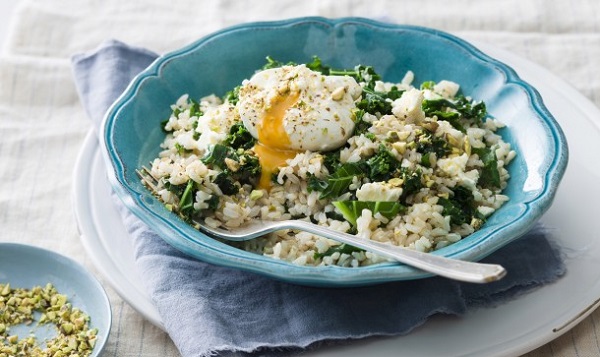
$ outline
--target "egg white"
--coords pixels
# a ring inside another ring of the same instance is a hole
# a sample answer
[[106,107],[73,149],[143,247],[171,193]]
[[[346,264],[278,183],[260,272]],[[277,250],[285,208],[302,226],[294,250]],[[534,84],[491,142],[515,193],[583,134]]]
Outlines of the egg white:
[[[238,109],[242,121],[252,136],[267,145],[279,146],[278,149],[301,151],[327,151],[341,147],[352,134],[355,125],[353,115],[356,100],[360,97],[362,90],[360,86],[351,76],[326,76],[311,70],[304,65],[286,66],[260,71],[244,82],[240,90]],[[286,109],[280,122],[284,133],[270,135],[287,135],[288,138],[265,138],[265,116],[271,106],[289,96],[298,96]]]

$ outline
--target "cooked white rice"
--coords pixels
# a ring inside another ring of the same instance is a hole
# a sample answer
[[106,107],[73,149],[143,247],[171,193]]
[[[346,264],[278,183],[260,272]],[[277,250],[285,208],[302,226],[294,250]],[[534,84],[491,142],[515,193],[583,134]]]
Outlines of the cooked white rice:
[[[340,217],[340,212],[331,202],[356,198],[350,196],[379,197],[389,195],[389,200],[397,200],[402,190],[394,190],[393,185],[380,182],[371,182],[369,177],[355,178],[348,191],[340,197],[320,199],[320,192],[308,190],[309,177],[325,179],[331,174],[325,166],[323,153],[306,151],[299,153],[278,171],[275,182],[270,190],[260,190],[248,184],[240,185],[238,193],[226,196],[212,179],[221,171],[201,161],[213,145],[223,142],[233,124],[240,121],[236,106],[213,95],[199,99],[199,104],[202,115],[194,117],[188,96],[184,95],[171,107],[174,111],[164,128],[167,132],[159,156],[152,161],[151,171],[154,176],[160,178],[163,185],[183,185],[192,180],[198,188],[193,199],[193,208],[209,225],[235,227],[254,219],[272,220],[303,219],[344,232],[354,232],[360,237],[427,252],[445,247],[474,232],[483,223],[483,219],[475,218],[459,225],[453,224],[440,203],[440,197],[448,198],[458,186],[465,187],[471,191],[479,217],[487,217],[509,199],[502,192],[509,178],[506,166],[515,156],[515,151],[495,132],[504,125],[499,121],[488,117],[481,124],[473,123],[466,126],[464,132],[436,116],[415,122],[405,107],[408,93],[418,91],[426,98],[454,98],[458,89],[456,84],[446,81],[439,82],[431,89],[417,89],[411,84],[413,75],[410,71],[400,83],[377,82],[376,90],[387,91],[394,85],[405,91],[402,97],[393,101],[393,114],[379,116],[366,113],[363,120],[372,124],[367,133],[351,137],[340,153],[340,163],[357,162],[373,156],[383,142],[403,168],[422,171],[422,188],[405,198],[406,211],[391,218],[364,209],[355,226]],[[370,265],[385,260],[372,253],[363,251],[325,253],[340,243],[304,232],[281,231],[235,246],[249,251],[301,265],[335,265],[351,267]],[[444,139],[448,144],[450,152],[443,157],[429,156],[429,165],[422,165],[423,154],[416,150],[414,142],[426,130],[431,131],[434,137]],[[473,148],[487,148],[495,153],[500,181],[499,188],[483,188],[479,182],[484,163]],[[164,186],[159,192],[160,199],[170,207],[177,207],[180,198]],[[218,201],[217,209],[209,209],[211,201],[217,195]]]

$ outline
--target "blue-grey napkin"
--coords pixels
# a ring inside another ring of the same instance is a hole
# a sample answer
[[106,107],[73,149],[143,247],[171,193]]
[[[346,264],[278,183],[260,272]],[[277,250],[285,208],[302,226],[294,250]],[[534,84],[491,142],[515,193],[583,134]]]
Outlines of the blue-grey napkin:
[[[553,282],[566,271],[559,252],[550,244],[544,230],[536,229],[490,256],[485,261],[502,264],[509,274],[500,281],[484,285],[461,283],[438,277],[366,287],[333,289],[298,286],[240,271],[208,264],[185,255],[166,243],[115,199],[128,232],[134,247],[136,264],[167,331],[183,356],[204,356],[273,355],[292,354],[321,344],[336,343],[373,336],[389,336],[406,334],[435,314],[463,315],[470,309],[495,306],[539,286]],[[125,88],[131,79],[153,61],[158,55],[144,49],[132,47],[117,41],[108,41],[90,53],[75,55],[72,60],[74,76],[81,100],[95,127],[98,127],[108,107]]]

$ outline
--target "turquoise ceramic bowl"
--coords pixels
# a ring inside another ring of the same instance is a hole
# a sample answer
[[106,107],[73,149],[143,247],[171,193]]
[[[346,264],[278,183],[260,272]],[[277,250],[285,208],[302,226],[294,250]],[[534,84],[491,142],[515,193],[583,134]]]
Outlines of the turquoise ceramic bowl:
[[362,268],[318,267],[299,266],[239,250],[217,241],[193,229],[170,212],[145,189],[134,171],[157,155],[163,136],[159,123],[170,114],[169,107],[181,94],[188,93],[194,98],[214,93],[221,96],[262,66],[267,55],[283,61],[308,62],[314,54],[333,67],[350,68],[358,64],[373,65],[386,81],[399,81],[408,69],[415,73],[415,82],[447,79],[460,83],[462,92],[485,102],[491,115],[501,119],[507,126],[500,134],[512,144],[518,155],[508,168],[512,176],[506,191],[511,200],[494,214],[479,231],[457,243],[432,253],[458,259],[476,261],[525,234],[550,206],[567,164],[568,150],[565,138],[558,124],[545,107],[537,91],[518,77],[508,66],[486,55],[465,41],[444,32],[426,28],[390,24],[359,18],[328,19],[311,17],[274,22],[249,23],[228,28],[205,37],[179,50],[163,55],[134,79],[122,96],[114,104],[105,117],[101,141],[107,160],[110,179],[115,190],[130,210],[151,227],[167,242],[182,251],[206,262],[250,271],[294,283],[323,286],[353,286],[427,277],[427,273],[402,264],[386,263]]

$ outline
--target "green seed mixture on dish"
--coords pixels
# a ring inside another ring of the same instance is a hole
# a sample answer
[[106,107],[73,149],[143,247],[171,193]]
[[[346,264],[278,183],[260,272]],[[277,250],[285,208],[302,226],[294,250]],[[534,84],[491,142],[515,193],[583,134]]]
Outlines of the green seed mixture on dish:
[[[158,198],[188,222],[201,218],[210,226],[236,227],[254,219],[272,220],[302,219],[361,237],[427,252],[445,247],[476,231],[508,198],[503,192],[509,178],[506,166],[516,154],[496,131],[504,125],[487,114],[485,104],[461,93],[459,84],[444,80],[413,85],[414,74],[410,71],[397,83],[385,82],[371,66],[359,65],[352,69],[338,70],[325,66],[317,56],[308,64],[281,63],[268,57],[266,65],[221,98],[214,94],[195,100],[183,94],[171,108],[172,114],[161,124],[166,134],[159,156],[151,162],[151,174],[159,180]],[[255,240],[234,244],[239,248],[302,265],[335,265],[357,267],[385,261],[375,254],[308,233],[287,230],[270,234]]]
[[[78,308],[72,306],[66,295],[60,294],[53,285],[49,283],[44,287],[36,286],[30,289],[20,288],[14,288],[8,283],[0,284],[0,357],[19,356],[45,357],[49,356],[76,357],[85,357],[91,354],[97,340],[97,329],[89,327],[90,317]],[[44,325],[53,324],[56,328],[56,337],[43,341],[38,341],[35,335],[19,336],[11,332],[11,327],[21,324],[30,325]],[[41,314],[38,319],[35,314]]]

